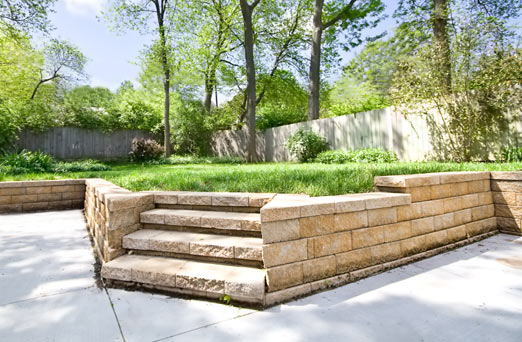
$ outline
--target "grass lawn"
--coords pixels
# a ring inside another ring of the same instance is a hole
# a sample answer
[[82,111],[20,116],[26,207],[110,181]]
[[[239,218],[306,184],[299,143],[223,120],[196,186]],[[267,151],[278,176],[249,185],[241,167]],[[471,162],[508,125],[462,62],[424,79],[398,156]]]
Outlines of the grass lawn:
[[111,171],[86,172],[55,174],[48,173],[13,175],[0,174],[0,181],[75,178],[104,178],[118,185],[133,191],[150,190],[167,190],[253,192],[300,193],[317,196],[364,192],[372,191],[374,177],[382,175],[410,174],[449,171],[516,171],[522,169],[522,163],[447,163],[425,162],[410,163],[396,162],[398,163],[374,164],[357,163],[345,164],[304,164],[282,163],[238,164],[203,164],[169,165],[113,164]]

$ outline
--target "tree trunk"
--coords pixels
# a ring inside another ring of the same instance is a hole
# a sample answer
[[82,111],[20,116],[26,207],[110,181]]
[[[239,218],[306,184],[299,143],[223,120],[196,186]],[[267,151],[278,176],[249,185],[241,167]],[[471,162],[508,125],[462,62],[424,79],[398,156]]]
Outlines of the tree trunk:
[[433,0],[434,9],[433,18],[433,44],[434,52],[437,57],[440,68],[442,85],[447,91],[451,91],[451,58],[448,33],[447,31],[448,19],[448,5],[447,0]]
[[165,4],[161,5],[155,1],[157,14],[159,34],[160,34],[161,54],[161,62],[164,75],[164,83],[163,81],[164,89],[164,153],[165,157],[169,157],[171,154],[170,129],[170,71],[167,52],[167,47],[166,34],[164,24],[164,16]]
[[[210,112],[211,108],[211,104],[213,93],[214,87],[210,87],[207,85],[205,85],[205,90],[204,107],[207,112]],[[207,82],[204,83],[208,83],[208,80]]]
[[320,78],[321,56],[321,45],[323,29],[322,18],[323,4],[325,0],[316,0],[313,21],[313,31],[311,53],[310,73],[309,74],[310,79],[309,82],[308,111],[308,121],[319,119],[320,99]]
[[240,0],[241,9],[244,23],[244,46],[246,67],[247,83],[247,114],[246,118],[247,130],[247,160],[254,163],[257,159],[256,148],[255,114],[256,106],[256,78],[254,56],[254,46],[252,20],[252,16],[253,8],[248,4],[246,0]]

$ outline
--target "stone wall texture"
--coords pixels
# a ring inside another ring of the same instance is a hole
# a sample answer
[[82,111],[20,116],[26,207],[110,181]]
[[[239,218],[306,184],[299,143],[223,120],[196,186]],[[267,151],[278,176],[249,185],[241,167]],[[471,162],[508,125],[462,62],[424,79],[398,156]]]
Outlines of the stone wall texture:
[[5,213],[15,213],[48,210],[78,209],[83,208],[85,193],[85,180],[79,179],[77,180],[52,180],[34,181],[12,182],[0,182],[0,214]]

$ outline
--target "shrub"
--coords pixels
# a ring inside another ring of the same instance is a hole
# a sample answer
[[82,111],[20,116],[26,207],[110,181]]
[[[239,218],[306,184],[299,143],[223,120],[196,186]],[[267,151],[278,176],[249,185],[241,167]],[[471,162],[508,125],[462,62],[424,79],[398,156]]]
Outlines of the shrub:
[[324,151],[328,148],[328,144],[325,139],[312,131],[312,130],[301,128],[293,135],[289,138],[285,145],[294,156],[301,162],[307,162],[312,160],[320,153]]
[[385,150],[378,148],[370,148],[366,149],[362,149],[351,151],[338,150],[330,151],[326,151],[319,154],[315,160],[317,162],[327,164],[338,164],[354,162],[383,163],[397,162],[398,158],[394,152]]
[[522,147],[511,147],[509,148],[502,149],[501,156],[502,161],[507,162],[521,162],[522,160]]
[[0,166],[3,172],[12,174],[31,173],[53,172],[54,162],[53,158],[39,151],[34,152],[23,150],[21,152],[17,153],[8,154],[3,157]]
[[163,149],[155,140],[151,139],[139,139],[135,138],[132,142],[132,146],[131,151],[129,154],[131,161],[137,162],[141,162],[160,159],[163,153]]

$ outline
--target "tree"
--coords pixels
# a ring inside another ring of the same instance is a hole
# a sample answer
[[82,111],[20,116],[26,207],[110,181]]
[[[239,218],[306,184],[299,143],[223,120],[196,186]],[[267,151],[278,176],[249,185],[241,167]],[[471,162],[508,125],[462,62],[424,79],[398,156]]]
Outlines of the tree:
[[244,39],[243,44],[245,57],[245,61],[247,81],[247,89],[246,93],[247,97],[247,113],[246,117],[247,127],[247,142],[248,146],[247,151],[247,158],[249,162],[254,162],[257,160],[256,145],[255,117],[256,103],[256,73],[254,57],[254,37],[252,16],[255,9],[262,0],[256,0],[250,4],[247,0],[240,0],[240,3],[243,20],[244,30]]
[[172,67],[169,29],[172,24],[170,21],[176,11],[177,2],[172,2],[176,0],[113,0],[113,5],[110,10],[115,23],[116,28],[128,27],[137,30],[146,30],[153,20],[156,27],[154,31],[157,35],[157,39],[151,48],[152,55],[160,62],[163,76],[164,106],[164,148],[166,157],[170,156],[171,152],[170,133],[170,98],[171,76]]
[[[336,33],[339,28],[350,34],[344,46],[356,46],[363,42],[360,37],[361,30],[368,27],[375,26],[380,18],[374,18],[384,10],[384,6],[380,0],[351,0],[347,3],[342,0],[336,0],[330,1],[325,4],[325,0],[315,0],[315,5],[312,25],[313,29],[312,36],[309,81],[308,120],[314,120],[319,118],[320,104],[320,88],[321,58],[323,35],[324,31],[328,34],[327,41],[329,43],[336,41]],[[367,17],[375,17],[368,20]]]
[[17,35],[21,31],[28,33],[34,31],[39,31],[47,33],[50,27],[49,21],[47,17],[49,12],[52,11],[51,7],[57,0],[0,0],[0,29],[7,33]]
[[79,49],[68,42],[52,39],[50,43],[45,47],[44,52],[45,60],[44,67],[40,71],[40,78],[35,87],[30,98],[32,101],[36,95],[38,90],[42,84],[53,81],[58,81],[73,82],[81,79],[85,77],[84,68],[87,59]]

